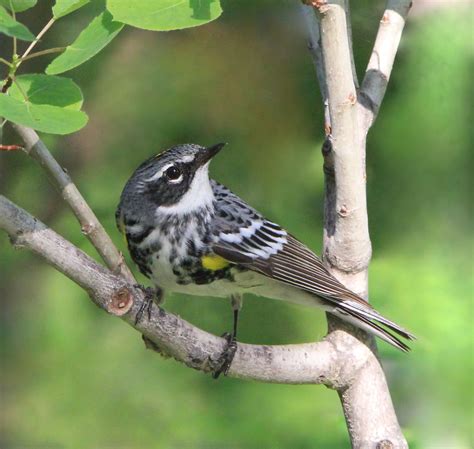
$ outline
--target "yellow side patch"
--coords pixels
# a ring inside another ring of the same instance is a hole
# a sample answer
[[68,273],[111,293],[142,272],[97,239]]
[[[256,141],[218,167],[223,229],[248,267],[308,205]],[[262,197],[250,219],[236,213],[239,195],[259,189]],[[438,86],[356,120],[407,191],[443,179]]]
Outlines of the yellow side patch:
[[225,259],[220,256],[216,255],[206,255],[201,257],[201,261],[203,268],[213,271],[219,270],[224,268],[228,266],[230,263]]

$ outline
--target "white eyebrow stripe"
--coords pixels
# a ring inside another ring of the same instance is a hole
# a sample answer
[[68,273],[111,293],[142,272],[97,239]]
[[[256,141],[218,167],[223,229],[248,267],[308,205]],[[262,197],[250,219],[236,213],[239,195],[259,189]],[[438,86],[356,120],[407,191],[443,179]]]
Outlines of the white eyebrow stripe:
[[169,163],[162,168],[152,176],[149,178],[145,179],[146,182],[149,182],[154,181],[160,178],[167,169],[176,164],[172,163]]
[[193,155],[186,155],[179,159],[178,162],[183,163],[187,163],[192,162],[195,158],[195,156]]

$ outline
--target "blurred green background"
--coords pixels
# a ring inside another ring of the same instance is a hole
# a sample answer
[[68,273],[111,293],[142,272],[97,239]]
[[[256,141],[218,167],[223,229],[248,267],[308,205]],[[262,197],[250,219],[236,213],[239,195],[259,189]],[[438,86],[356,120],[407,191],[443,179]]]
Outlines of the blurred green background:
[[[70,73],[85,91],[85,108],[91,118],[87,127],[70,137],[43,136],[56,157],[67,169],[120,248],[126,250],[114,224],[114,210],[124,183],[140,161],[174,144],[188,141],[207,145],[226,140],[230,144],[213,163],[212,175],[319,252],[322,239],[322,108],[313,68],[305,43],[305,33],[296,1],[224,1],[224,16],[209,25],[187,31],[154,33],[127,28],[99,57]],[[383,107],[368,140],[368,202],[374,254],[370,270],[370,295],[373,304],[382,312],[413,331],[419,338],[408,356],[380,342],[379,346],[399,419],[412,448],[472,448],[473,369],[472,200],[470,188],[472,141],[472,13],[469,2],[458,2],[456,9],[436,0],[419,3],[407,25]],[[4,234],[0,232],[1,362],[1,393],[0,448],[73,448],[270,449],[343,448],[349,446],[346,427],[337,394],[323,387],[268,385],[223,378],[219,381],[146,350],[137,332],[96,308],[80,288],[27,252],[13,250]],[[95,257],[95,253],[39,167],[21,153],[0,154],[0,191]],[[245,342],[275,344],[311,341],[324,337],[326,326],[322,312],[250,296],[243,309],[239,339]],[[230,328],[231,312],[226,301],[171,296],[165,307],[216,335]],[[355,55],[358,71],[362,77],[384,3],[365,0],[352,5]],[[64,19],[50,30],[41,49],[70,42],[94,13],[90,8]],[[37,33],[48,18],[51,2],[46,2],[20,17]],[[45,61],[24,63],[23,72],[44,70]],[[1,52],[10,52],[10,44],[2,35]],[[5,143],[16,143],[16,137],[6,129]]]

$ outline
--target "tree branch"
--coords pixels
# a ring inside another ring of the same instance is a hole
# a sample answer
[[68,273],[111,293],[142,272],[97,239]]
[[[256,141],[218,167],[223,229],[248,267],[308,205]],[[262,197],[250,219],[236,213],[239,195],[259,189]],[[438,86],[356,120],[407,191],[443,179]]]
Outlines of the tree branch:
[[[325,195],[324,260],[331,272],[349,288],[364,297],[368,298],[368,267],[371,256],[371,244],[369,235],[366,199],[365,153],[367,129],[363,125],[363,119],[357,99],[357,86],[352,49],[349,11],[347,0],[313,1],[319,17],[323,66],[325,70],[331,129],[331,134],[323,146],[325,181]],[[356,377],[350,387],[338,389],[353,449],[373,449],[388,448],[406,449],[407,445],[397,420],[383,370],[379,364],[369,364],[363,368],[364,374]],[[328,314],[328,322],[331,336],[337,334],[339,342],[344,341],[356,351],[358,347],[351,336],[356,336],[376,352],[375,342],[372,338]],[[310,23],[310,36],[315,25]]]
[[300,3],[300,7],[305,21],[308,32],[308,48],[311,54],[317,77],[321,94],[324,107],[324,128],[326,136],[331,135],[331,124],[329,110],[329,105],[326,78],[326,74],[324,66],[324,61],[322,53],[320,31],[319,16],[314,13],[314,7]]
[[344,0],[344,8],[346,16],[346,22],[347,32],[349,43],[350,54],[353,79],[356,89],[360,88],[359,87],[359,83],[356,68],[354,55],[353,50],[352,27],[351,20],[350,7],[349,0]]
[[330,117],[332,126],[331,143],[324,152],[326,180],[325,213],[324,254],[325,261],[348,287],[367,297],[367,285],[365,272],[370,261],[371,249],[368,227],[365,184],[365,146],[358,122],[358,111],[356,107],[356,89],[352,75],[351,52],[347,31],[346,16],[343,0],[326,4],[319,8],[324,65],[326,69]]
[[134,276],[123,261],[123,258],[117,249],[101,224],[71,179],[69,175],[57,162],[34,130],[21,125],[12,123],[12,126],[24,142],[25,146],[25,152],[39,163],[42,168],[46,171],[53,184],[58,190],[77,218],[81,226],[83,234],[89,239],[100,255],[106,264],[110,269],[126,278],[130,283],[134,283]]
[[[328,335],[324,341],[308,344],[272,346],[251,345],[239,343],[236,355],[229,371],[228,376],[258,381],[291,384],[324,384],[337,390],[344,403],[346,397],[355,398],[363,402],[352,402],[354,408],[368,411],[358,419],[353,419],[353,414],[345,412],[351,434],[359,436],[360,440],[353,440],[354,447],[364,449],[397,448],[405,447],[395,439],[397,428],[387,429],[387,421],[396,420],[390,401],[386,400],[387,395],[382,368],[369,348],[347,333],[336,331]],[[23,210],[0,195],[0,228],[8,233],[14,245],[32,250],[87,291],[94,302],[108,313],[118,316],[145,336],[148,346],[164,355],[171,356],[190,367],[207,372],[212,371],[227,342],[223,339],[212,335],[155,305],[152,307],[150,319],[144,319],[135,325],[135,316],[145,299],[142,291],[126,283],[124,279],[98,264],[94,260]],[[377,436],[367,435],[366,429],[371,429]],[[372,391],[368,397],[366,391]]]
[[377,115],[384,97],[401,37],[405,24],[407,16],[412,4],[412,0],[388,0],[379,28],[371,56],[366,71],[359,94],[359,102],[363,107],[366,133],[373,123]]
[[[135,316],[145,300],[143,292],[135,288],[123,279],[97,263],[90,257],[36,219],[4,197],[0,195],[0,228],[8,233],[14,246],[31,250],[86,290],[96,304],[109,313],[118,316],[145,336],[159,352],[171,356],[190,367],[207,372],[213,370],[213,362],[218,359],[226,343],[223,339],[210,334],[153,304],[150,319],[145,318],[135,325]],[[336,331],[321,342],[307,344],[272,346],[251,345],[239,343],[237,352],[228,376],[260,381],[290,384],[325,384],[342,392],[355,386],[355,382],[364,382],[360,378],[366,376],[367,369],[380,370],[378,361],[367,347],[348,335],[342,337]]]
[[[389,0],[358,99],[356,93],[357,85],[352,48],[348,0],[314,1],[318,13],[317,19],[307,8],[303,9],[310,33],[311,48],[327,114],[326,125],[327,138],[324,149],[326,181],[324,251],[324,259],[333,273],[351,289],[367,297],[367,268],[372,254],[368,230],[365,185],[365,136],[380,107],[408,9],[404,0]],[[4,197],[0,196],[0,228],[6,230],[15,246],[32,250],[87,291],[94,302],[109,313],[118,316],[144,335],[148,347],[202,371],[213,371],[226,343],[224,339],[215,337],[153,304],[150,319],[145,318],[136,325],[135,318],[145,299],[141,291],[133,287],[134,279],[109,237],[67,174],[57,163],[34,131],[19,125],[13,125],[25,143],[25,151],[43,166],[80,222],[84,232],[99,252],[111,271],[103,267],[73,245]],[[353,448],[360,449],[403,449],[407,447],[396,418],[384,374],[376,355],[373,340],[328,315],[330,332],[323,342],[299,345],[267,346],[239,344],[235,358],[229,371],[230,376],[267,382],[324,384],[337,390],[340,396]]]

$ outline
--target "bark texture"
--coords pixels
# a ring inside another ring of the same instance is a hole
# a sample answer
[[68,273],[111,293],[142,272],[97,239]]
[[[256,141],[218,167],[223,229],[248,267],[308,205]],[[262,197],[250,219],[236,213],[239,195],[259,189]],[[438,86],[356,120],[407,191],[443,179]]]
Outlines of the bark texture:
[[[309,36],[309,45],[320,85],[325,112],[324,170],[326,177],[324,249],[324,259],[329,269],[347,286],[364,297],[368,297],[367,270],[371,255],[366,202],[365,152],[366,135],[376,117],[383,99],[410,3],[403,0],[388,0],[372,54],[360,90],[354,63],[348,0],[313,1],[302,7]],[[107,267],[103,266],[6,198],[0,195],[0,228],[7,232],[14,246],[31,250],[82,287],[96,304],[108,313],[119,317],[142,334],[147,346],[165,356],[171,356],[190,367],[207,372],[212,371],[226,343],[224,339],[212,335],[155,305],[151,308],[151,316],[135,323],[136,314],[145,301],[143,291],[134,287],[135,280],[120,254],[65,170],[56,162],[34,130],[19,125],[12,125],[24,142],[24,149],[46,172],[78,219],[82,230],[100,254]],[[408,448],[395,414],[384,373],[376,354],[375,342],[364,333],[328,316],[329,332],[323,341],[309,344],[272,346],[240,344],[228,376],[260,381],[294,384],[323,384],[338,391],[349,431],[352,447],[358,449],[403,449]]]
[[[151,348],[167,356],[171,356],[193,368],[208,372],[214,369],[213,362],[218,359],[227,341],[193,326],[189,323],[153,304],[150,320],[147,316],[136,325],[135,316],[145,299],[143,292],[129,283],[123,277],[113,273],[42,223],[4,197],[0,195],[0,229],[7,231],[14,246],[31,250],[83,288],[100,308],[113,315],[119,316],[145,336]],[[353,352],[350,344],[340,345],[337,333],[333,333],[323,341],[309,344],[270,346],[239,344],[236,356],[229,371],[229,376],[266,382],[294,384],[324,384],[333,388],[347,387],[351,384],[353,370],[361,370],[368,363],[379,363],[367,347],[359,345],[359,351]],[[352,337],[347,336],[351,340],[357,341]]]
[[[368,299],[368,268],[372,251],[369,233],[366,197],[366,139],[368,130],[375,120],[384,96],[405,21],[410,5],[409,1],[388,1],[379,29],[373,50],[360,91],[354,65],[349,8],[347,0],[313,1],[302,7],[307,27],[311,52],[325,106],[328,110],[330,129],[323,146],[325,181],[324,261],[333,274],[348,287]],[[360,371],[354,371],[351,385],[338,389],[353,449],[399,448],[404,449],[408,447],[397,420],[384,373],[379,363],[372,360]],[[343,345],[348,334],[355,336],[371,349],[376,358],[376,346],[373,338],[328,315],[330,335],[337,333],[338,344]],[[348,343],[356,352],[359,344],[348,339]]]

